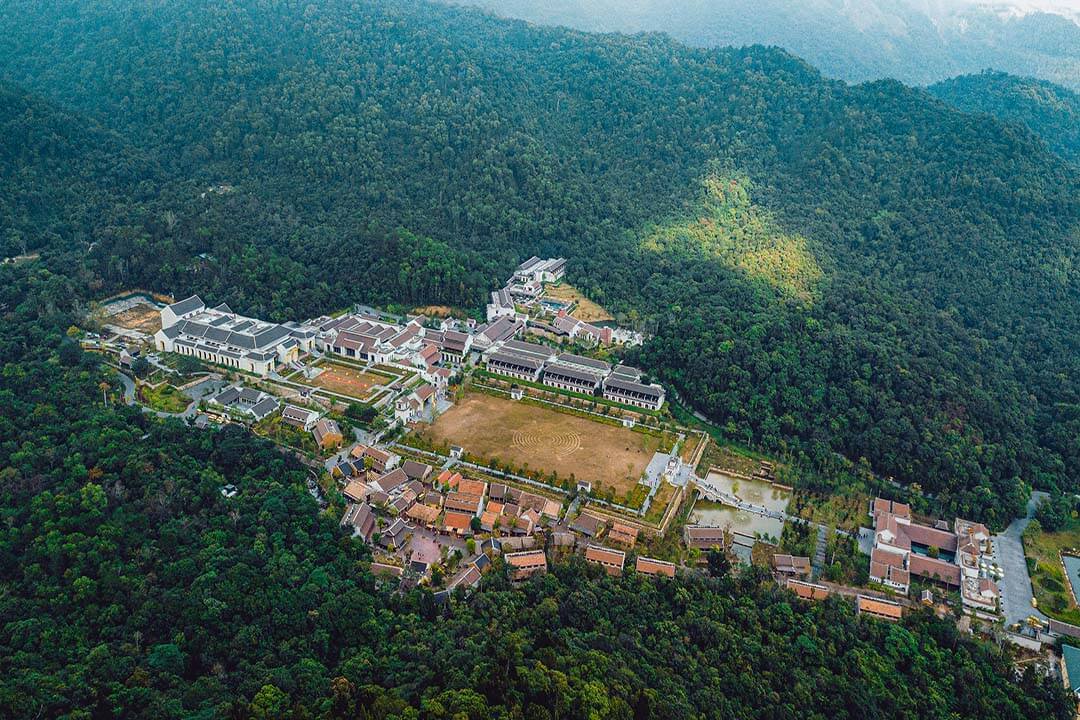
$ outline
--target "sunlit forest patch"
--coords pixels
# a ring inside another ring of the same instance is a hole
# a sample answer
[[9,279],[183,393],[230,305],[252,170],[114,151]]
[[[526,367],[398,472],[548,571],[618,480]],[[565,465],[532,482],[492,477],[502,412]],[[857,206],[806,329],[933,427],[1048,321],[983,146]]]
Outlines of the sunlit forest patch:
[[803,236],[783,232],[766,210],[751,201],[749,183],[744,180],[709,174],[703,182],[704,195],[700,215],[695,219],[658,226],[647,233],[642,245],[653,252],[703,256],[707,258],[719,260],[727,266],[742,271],[752,278],[763,281],[786,297],[794,297],[807,304],[813,304],[819,284],[824,275],[821,265]]

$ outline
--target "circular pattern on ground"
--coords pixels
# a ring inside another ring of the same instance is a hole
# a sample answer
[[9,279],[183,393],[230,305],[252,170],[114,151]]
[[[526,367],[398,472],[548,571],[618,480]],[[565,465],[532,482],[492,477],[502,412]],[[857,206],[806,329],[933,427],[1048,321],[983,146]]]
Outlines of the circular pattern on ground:
[[514,430],[512,445],[519,448],[552,452],[560,459],[567,457],[581,448],[581,435],[574,431],[550,434],[540,433],[530,433]]

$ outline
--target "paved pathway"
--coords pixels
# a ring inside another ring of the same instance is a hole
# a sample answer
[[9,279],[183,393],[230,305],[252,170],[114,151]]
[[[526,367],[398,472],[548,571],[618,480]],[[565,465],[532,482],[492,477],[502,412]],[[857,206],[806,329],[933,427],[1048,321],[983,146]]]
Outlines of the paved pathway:
[[812,562],[812,579],[817,580],[821,574],[825,563],[826,553],[826,530],[824,526],[819,525],[815,553]]
[[1021,535],[1029,523],[1037,504],[1047,497],[1045,493],[1033,492],[1028,504],[1026,516],[1013,521],[1004,532],[994,537],[994,555],[997,562],[1003,569],[1005,574],[999,585],[1006,626],[1022,621],[1033,615],[1046,622],[1047,618],[1044,614],[1032,607],[1032,588],[1022,544]]

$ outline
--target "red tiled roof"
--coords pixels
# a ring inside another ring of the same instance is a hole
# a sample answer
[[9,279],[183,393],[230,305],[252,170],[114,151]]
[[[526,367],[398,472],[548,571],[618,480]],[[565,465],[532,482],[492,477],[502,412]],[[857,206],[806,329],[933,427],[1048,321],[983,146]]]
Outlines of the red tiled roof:
[[654,576],[661,575],[674,578],[677,566],[670,562],[639,556],[636,561],[636,570],[641,573]]
[[444,525],[447,529],[458,530],[468,530],[471,526],[471,521],[474,516],[465,513],[450,511],[446,511],[444,518]]
[[895,620],[901,618],[902,614],[902,609],[900,605],[860,595],[858,598],[858,609],[860,613],[868,613],[877,616]]
[[909,555],[908,568],[911,574],[932,579],[938,579],[943,582],[956,586],[960,586],[961,571],[958,566],[940,559],[935,559],[913,553]]

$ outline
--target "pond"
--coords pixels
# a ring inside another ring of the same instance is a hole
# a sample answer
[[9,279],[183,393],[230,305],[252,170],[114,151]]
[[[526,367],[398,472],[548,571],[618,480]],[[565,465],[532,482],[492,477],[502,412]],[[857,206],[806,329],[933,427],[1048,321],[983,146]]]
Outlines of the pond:
[[782,533],[783,527],[783,521],[740,510],[721,503],[706,501],[700,501],[695,506],[689,518],[689,523],[717,527],[730,528],[731,532],[750,537],[757,535],[768,535],[778,540]]
[[720,472],[710,471],[708,478],[714,486],[718,486],[725,492],[735,496],[741,500],[752,504],[765,507],[771,511],[785,512],[791,497],[791,491],[780,486],[772,484],[762,480],[737,478]]
[[1072,590],[1074,598],[1080,597],[1080,557],[1068,555],[1063,555],[1062,559],[1065,568],[1066,574]]

